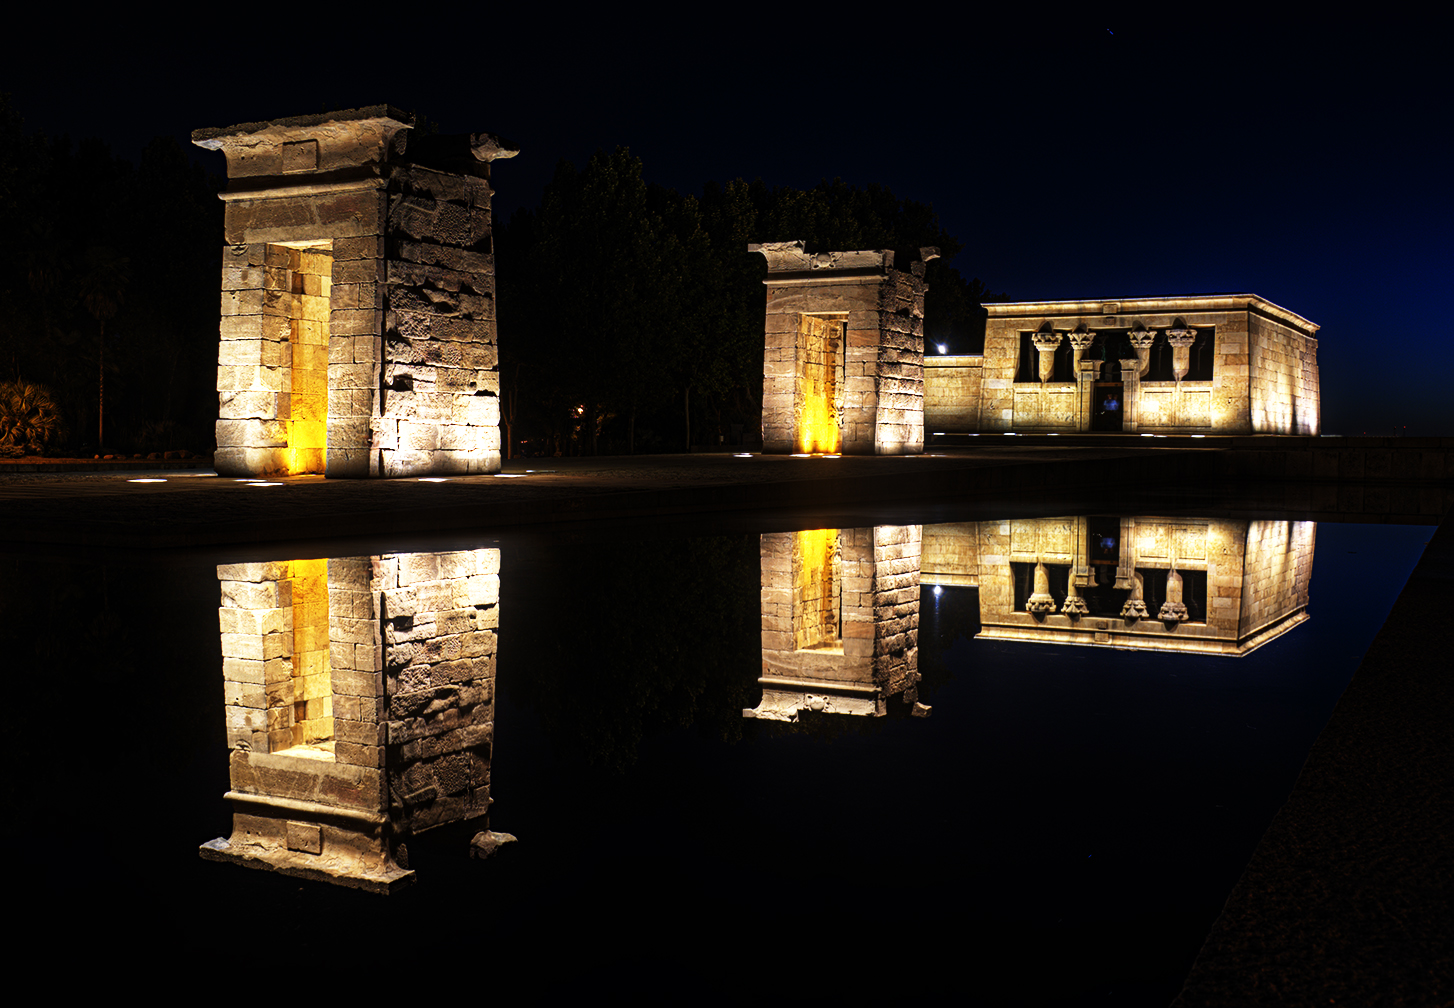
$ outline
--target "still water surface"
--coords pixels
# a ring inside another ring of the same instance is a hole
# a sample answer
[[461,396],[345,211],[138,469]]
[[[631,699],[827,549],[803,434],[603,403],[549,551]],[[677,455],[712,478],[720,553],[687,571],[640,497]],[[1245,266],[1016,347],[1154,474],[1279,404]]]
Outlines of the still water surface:
[[[1247,521],[1229,557],[1207,521],[1108,525],[979,523],[970,549],[962,526],[909,525],[896,513],[893,525],[840,530],[830,543],[798,536],[812,521],[778,517],[767,531],[615,528],[353,546],[350,557],[499,552],[493,741],[483,748],[494,829],[520,837],[487,862],[464,856],[479,820],[441,826],[407,842],[415,884],[388,898],[199,859],[197,845],[232,833],[227,720],[218,625],[224,566],[330,555],[293,546],[188,554],[4,555],[5,607],[13,622],[10,803],[21,823],[6,839],[36,936],[63,930],[82,946],[120,953],[121,973],[145,976],[162,948],[228,969],[288,957],[342,957],[366,974],[373,956],[443,992],[469,977],[510,997],[592,997],[608,991],[685,1000],[952,996],[962,1003],[1167,1004],[1206,932],[1433,530],[1428,527],[1284,523],[1267,559],[1291,580],[1282,602],[1309,613],[1240,657],[1186,651],[1187,638],[1213,640],[1218,582],[1235,566],[1247,584]],[[1171,628],[1156,619],[1172,566],[1185,581],[1190,620]],[[1042,562],[1056,611],[1036,620],[1023,609]],[[1151,610],[1143,626],[1118,619],[1136,574]],[[1061,613],[1078,563],[1090,611],[1075,621]],[[1125,528],[1128,546],[1108,545],[1098,574],[1085,536]],[[1098,646],[1087,639],[1101,618],[1115,631],[1142,629]],[[917,651],[903,645],[912,594],[918,605]],[[886,595],[853,610],[873,584]]]

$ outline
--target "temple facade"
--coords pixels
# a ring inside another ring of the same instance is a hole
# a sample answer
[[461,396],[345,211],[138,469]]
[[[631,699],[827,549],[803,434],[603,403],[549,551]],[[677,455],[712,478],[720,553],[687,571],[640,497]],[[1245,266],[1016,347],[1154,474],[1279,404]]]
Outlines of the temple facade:
[[1094,301],[1068,301],[989,304],[984,354],[924,358],[924,416],[931,433],[1018,433],[1273,434],[1318,435],[1320,426],[1316,325],[1252,293]]
[[322,473],[332,478],[497,472],[501,461],[489,164],[518,151],[492,134],[415,136],[412,116],[386,105],[366,108],[195,131],[193,143],[226,154],[228,179],[222,268],[216,469],[221,475],[250,476]]

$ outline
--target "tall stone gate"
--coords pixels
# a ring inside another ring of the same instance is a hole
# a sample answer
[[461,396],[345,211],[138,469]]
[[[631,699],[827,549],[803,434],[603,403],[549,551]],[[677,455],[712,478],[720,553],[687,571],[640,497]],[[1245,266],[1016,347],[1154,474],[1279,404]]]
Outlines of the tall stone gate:
[[411,116],[388,105],[195,131],[194,144],[226,153],[228,174],[222,276],[216,469],[225,476],[325,473],[331,478],[498,472],[501,460],[489,163],[518,152],[492,134],[418,135]]
[[922,453],[924,437],[923,326],[925,263],[939,255],[936,248],[919,249],[912,262],[895,263],[896,253],[884,250],[807,253],[803,241],[751,244],[748,250],[760,252],[768,262],[763,405],[763,450],[769,453],[893,455]]

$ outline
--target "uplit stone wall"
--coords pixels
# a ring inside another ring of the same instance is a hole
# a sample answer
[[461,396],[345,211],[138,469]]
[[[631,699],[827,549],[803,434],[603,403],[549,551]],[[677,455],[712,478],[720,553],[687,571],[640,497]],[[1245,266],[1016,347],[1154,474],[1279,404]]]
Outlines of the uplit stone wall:
[[[1119,430],[1126,433],[1315,434],[1320,431],[1315,324],[1254,294],[1100,300],[986,304],[989,315],[978,391],[965,381],[956,365],[926,366],[926,402],[932,403],[930,428],[948,432],[1087,432],[1097,429],[1094,406],[1098,380],[1120,383],[1116,393],[1122,405]],[[1211,378],[1148,379],[1149,356],[1153,343],[1172,340],[1178,368],[1185,366],[1188,348],[1200,328],[1213,331]],[[1022,339],[1029,334],[1048,355],[1062,344],[1071,348],[1073,381],[1054,381],[1043,371],[1027,380],[1019,371]],[[1091,358],[1104,350],[1093,338],[1108,331],[1131,334],[1135,345],[1111,362]]]
[[1251,427],[1255,433],[1273,433],[1315,435],[1320,434],[1319,385],[1317,358],[1317,341],[1280,319],[1254,315],[1249,318],[1248,364]]
[[924,263],[938,254],[928,248],[906,269],[894,269],[894,253],[880,250],[808,254],[803,242],[781,242],[748,246],[767,258],[763,419],[764,451],[771,453],[809,452],[823,440],[802,430],[802,418],[822,411],[805,403],[802,359],[807,349],[804,335],[817,332],[807,319],[840,320],[845,324],[845,343],[839,363],[844,379],[827,410],[837,416],[840,450],[846,454],[912,454],[922,452],[924,431],[923,342]]
[[[515,151],[491,135],[415,137],[410,116],[386,106],[196,131],[193,142],[228,155],[218,382],[219,404],[217,471],[238,476],[322,472],[332,477],[498,472],[501,457],[489,163]],[[316,399],[313,384],[301,389],[298,359],[311,372],[320,353],[327,353],[325,444],[315,445],[312,429],[299,426],[317,410],[290,398],[299,392]],[[309,267],[328,263],[328,275]]]
[[412,835],[436,825],[482,815],[488,811],[500,557],[496,549],[227,565],[218,568],[222,600],[219,611],[234,820],[232,836],[203,845],[202,856],[382,891],[391,890],[410,876],[397,845]]
[[[762,652],[762,702],[743,715],[773,720],[795,720],[803,710],[861,715],[883,715],[888,697],[903,696],[909,703],[917,700],[918,667],[919,570],[922,539],[921,526],[880,526],[871,528],[762,534],[761,538]],[[824,592],[819,585],[825,565],[839,582],[831,592],[841,605],[837,641],[824,639],[820,610]],[[804,552],[817,552],[825,532],[833,538],[828,547],[835,558],[830,565],[805,561]],[[804,636],[803,627],[811,622],[818,631]],[[810,615],[798,611],[807,604],[814,609]]]
[[924,422],[926,432],[977,432],[980,424],[980,405],[984,355],[942,355],[926,354],[924,358]]

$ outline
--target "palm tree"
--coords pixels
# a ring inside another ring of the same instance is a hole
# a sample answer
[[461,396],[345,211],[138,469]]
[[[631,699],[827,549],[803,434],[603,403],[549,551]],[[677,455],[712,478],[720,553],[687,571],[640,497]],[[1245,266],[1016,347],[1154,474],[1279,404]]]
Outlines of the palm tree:
[[17,448],[38,455],[48,443],[64,436],[64,426],[58,406],[45,386],[22,380],[0,383],[0,447]]
[[94,246],[87,249],[82,259],[82,270],[76,281],[76,292],[84,308],[97,322],[99,327],[98,374],[98,451],[104,444],[104,352],[106,323],[117,314],[122,304],[130,278],[129,261],[108,247]]

